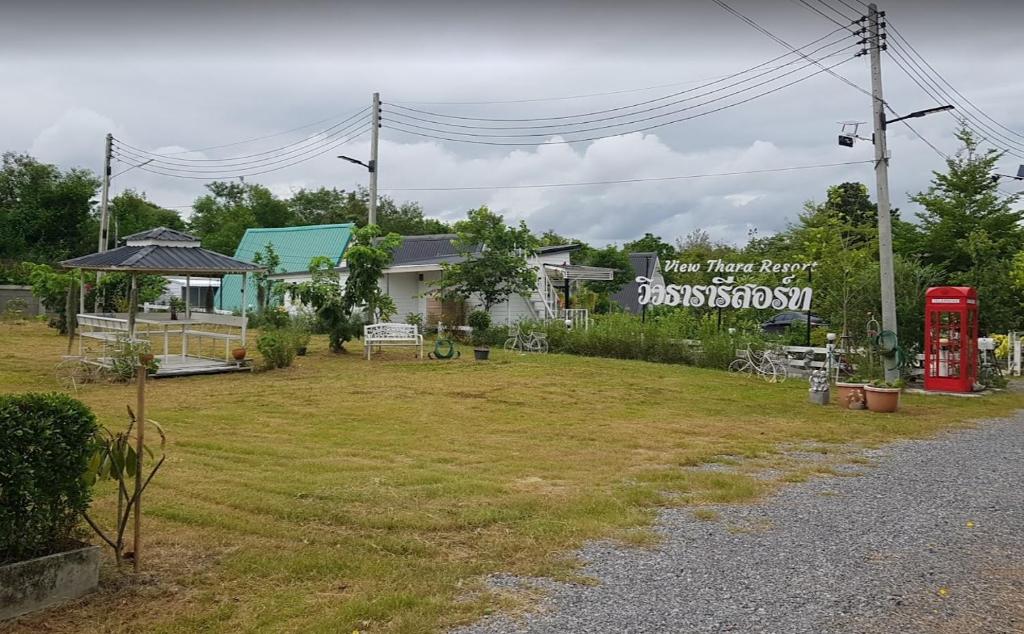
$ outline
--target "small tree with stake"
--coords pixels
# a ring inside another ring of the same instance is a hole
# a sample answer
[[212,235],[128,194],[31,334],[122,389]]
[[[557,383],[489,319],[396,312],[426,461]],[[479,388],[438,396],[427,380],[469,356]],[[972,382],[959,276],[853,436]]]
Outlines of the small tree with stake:
[[[90,485],[100,480],[112,480],[117,483],[118,495],[117,513],[112,532],[108,533],[86,512],[83,517],[101,539],[114,550],[116,561],[119,567],[124,557],[125,533],[133,513],[138,514],[142,491],[146,489],[166,459],[163,450],[166,439],[163,429],[155,420],[146,420],[147,424],[158,431],[160,438],[160,455],[158,459],[148,445],[143,445],[143,455],[138,454],[137,448],[141,444],[137,434],[137,420],[134,411],[128,406],[129,423],[126,429],[116,433],[104,428],[97,431],[95,438],[95,448],[83,479]],[[146,475],[143,467],[147,455],[155,463]],[[138,544],[138,534],[141,529],[138,519],[135,524],[135,538],[132,543]],[[132,553],[136,570],[138,572],[138,553]]]

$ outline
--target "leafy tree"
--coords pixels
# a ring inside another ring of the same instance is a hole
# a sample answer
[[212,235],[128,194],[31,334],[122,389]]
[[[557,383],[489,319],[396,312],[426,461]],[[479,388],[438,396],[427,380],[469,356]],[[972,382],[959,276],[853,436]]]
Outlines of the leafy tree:
[[113,227],[111,237],[122,237],[157,227],[165,227],[181,231],[187,231],[186,224],[176,211],[162,208],[149,201],[144,194],[129,189],[114,197],[110,201],[110,211]]
[[983,331],[995,332],[1017,327],[1021,323],[1018,316],[1024,296],[1019,288],[1012,284],[1012,260],[1024,247],[1024,228],[1020,225],[1024,212],[1012,208],[1018,196],[1005,196],[999,193],[993,173],[1002,154],[994,150],[980,151],[978,140],[965,128],[956,134],[964,146],[956,155],[947,160],[947,172],[935,172],[931,187],[911,198],[925,209],[917,214],[921,222],[920,244],[922,262],[944,270],[952,284],[977,286],[979,292],[980,324]]
[[205,248],[229,255],[233,254],[247,228],[258,227],[286,227],[295,225],[295,216],[286,202],[279,199],[267,188],[257,184],[216,181],[206,185],[210,193],[197,199],[188,226],[202,241]]
[[280,304],[284,294],[284,283],[270,278],[281,270],[281,260],[272,243],[267,242],[262,249],[254,254],[252,261],[256,265],[264,267],[264,271],[254,273],[254,278],[257,296],[257,313],[262,316],[266,313],[267,307],[272,304]]
[[[96,300],[100,302],[96,309],[103,312],[127,312],[130,304],[131,275],[127,273],[105,273],[97,285],[87,285],[86,305],[95,305]],[[138,299],[139,303],[153,302],[163,294],[167,287],[167,279],[159,275],[137,275]]]
[[394,301],[380,288],[380,281],[384,270],[390,266],[394,252],[401,244],[403,238],[395,233],[390,233],[377,240],[381,236],[382,230],[374,224],[354,230],[352,244],[346,251],[345,260],[349,272],[344,291],[344,301],[350,312],[364,305],[370,320],[380,319],[385,320],[395,313]]
[[78,280],[76,275],[69,271],[57,271],[47,264],[37,264],[25,263],[28,270],[28,280],[32,287],[32,294],[39,299],[48,312],[55,316],[51,318],[49,326],[57,328],[60,335],[68,333],[67,314],[67,300],[69,291],[78,286]]
[[587,287],[599,295],[610,296],[627,284],[633,276],[629,258],[626,252],[613,245],[609,245],[604,248],[594,250],[585,265],[614,269],[614,278],[609,281],[587,281]]
[[[369,196],[368,189],[362,188],[352,192],[333,188],[320,188],[314,190],[302,189],[294,193],[288,203],[296,219],[296,224],[304,225],[317,224],[352,223],[361,226],[367,225]],[[422,207],[417,203],[409,202],[398,204],[386,195],[378,198],[378,222],[384,234],[394,232],[403,235],[416,235],[448,233],[452,228],[440,220],[424,217]]]
[[536,288],[536,273],[529,265],[526,258],[536,252],[537,241],[522,220],[516,228],[505,225],[502,215],[494,214],[486,206],[469,212],[467,219],[455,224],[456,237],[453,242],[457,252],[465,259],[457,263],[444,263],[442,277],[435,284],[444,295],[467,299],[474,296],[478,297],[487,311],[515,294],[526,295]]
[[593,247],[579,239],[573,238],[568,238],[560,235],[554,231],[549,229],[541,235],[538,241],[538,247],[546,247],[570,245],[579,245],[579,248],[574,251],[570,252],[570,262],[573,264],[582,264],[590,257],[594,250]]
[[0,166],[0,261],[30,261],[40,263],[50,263],[93,252],[96,246],[97,224],[92,214],[92,199],[100,184],[99,179],[87,170],[74,169],[63,172],[53,165],[41,163],[26,154],[4,153]]
[[641,252],[653,252],[658,254],[659,260],[663,263],[669,260],[676,259],[677,254],[674,246],[662,240],[662,238],[651,233],[645,233],[643,237],[633,241],[623,244],[623,250],[626,254]]
[[328,333],[330,349],[335,352],[343,352],[345,343],[359,334],[360,321],[353,317],[344,298],[344,288],[340,282],[333,259],[323,256],[317,256],[312,259],[309,266],[311,280],[297,285],[296,292],[300,301],[312,307],[322,328]]

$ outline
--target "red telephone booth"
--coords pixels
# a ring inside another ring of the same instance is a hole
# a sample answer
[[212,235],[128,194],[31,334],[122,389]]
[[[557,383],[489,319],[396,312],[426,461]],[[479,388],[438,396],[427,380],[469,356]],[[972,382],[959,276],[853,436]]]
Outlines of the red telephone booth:
[[977,379],[978,367],[977,339],[978,335],[978,303],[976,289],[969,287],[933,287],[926,292],[924,388],[933,391],[971,392]]

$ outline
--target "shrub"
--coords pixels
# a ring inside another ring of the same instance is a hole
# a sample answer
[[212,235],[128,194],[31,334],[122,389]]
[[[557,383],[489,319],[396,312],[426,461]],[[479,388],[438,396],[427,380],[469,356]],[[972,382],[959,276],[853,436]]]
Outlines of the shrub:
[[263,358],[263,369],[272,369],[290,367],[297,353],[298,345],[296,333],[290,328],[269,329],[262,333],[257,341],[257,347]]
[[58,551],[70,540],[80,514],[86,511],[90,502],[90,488],[83,480],[93,448],[93,438],[98,426],[93,413],[82,403],[64,394],[28,394],[0,396],[0,563],[25,559]]
[[482,332],[490,328],[492,321],[490,313],[483,310],[477,309],[470,313],[467,319],[467,324],[472,328],[474,332],[478,331]]
[[417,326],[418,330],[422,333],[423,321],[423,315],[420,313],[415,313],[411,312],[406,315],[405,319],[405,323],[409,325],[413,325]]

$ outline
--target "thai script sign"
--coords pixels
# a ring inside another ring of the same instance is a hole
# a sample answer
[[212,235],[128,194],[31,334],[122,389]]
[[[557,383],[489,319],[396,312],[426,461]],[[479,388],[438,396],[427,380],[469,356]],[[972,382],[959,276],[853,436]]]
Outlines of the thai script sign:
[[782,286],[774,287],[752,284],[737,284],[734,276],[714,277],[711,285],[695,284],[656,284],[654,278],[637,276],[639,304],[742,309],[747,308],[809,311],[812,299],[812,289],[808,287],[791,287],[796,276],[791,274],[814,269],[817,263],[779,263],[764,259],[758,263],[737,263],[714,259],[703,263],[686,263],[675,260],[666,261],[664,271],[727,273],[791,273],[781,280]]

